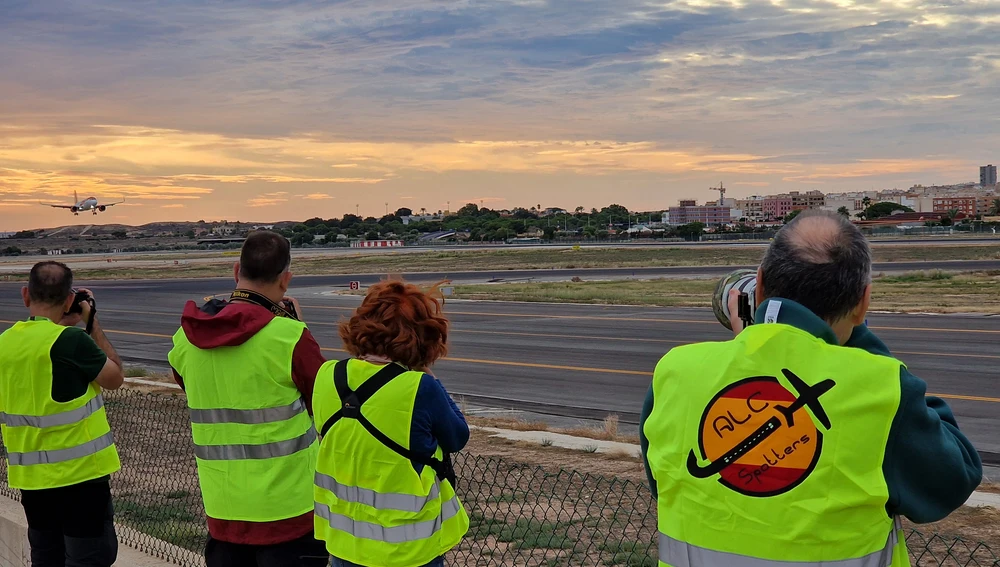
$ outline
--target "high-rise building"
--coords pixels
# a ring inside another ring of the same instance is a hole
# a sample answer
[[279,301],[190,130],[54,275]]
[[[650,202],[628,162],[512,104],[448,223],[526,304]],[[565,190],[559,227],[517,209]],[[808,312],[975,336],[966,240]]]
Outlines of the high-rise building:
[[980,186],[987,188],[994,188],[997,184],[997,167],[992,164],[980,167]]

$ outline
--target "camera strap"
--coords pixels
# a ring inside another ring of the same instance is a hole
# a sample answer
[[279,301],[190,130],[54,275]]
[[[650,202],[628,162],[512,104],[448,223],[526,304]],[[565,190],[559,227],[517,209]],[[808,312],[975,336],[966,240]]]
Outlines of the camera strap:
[[92,297],[87,299],[87,301],[90,305],[91,309],[90,314],[86,323],[86,327],[85,331],[88,335],[92,335],[94,323],[96,316],[97,310],[96,301]]
[[297,313],[294,312],[294,308],[289,309],[272,301],[266,297],[256,292],[242,289],[237,289],[230,295],[230,301],[237,300],[248,302],[265,308],[271,311],[275,316],[298,320]]

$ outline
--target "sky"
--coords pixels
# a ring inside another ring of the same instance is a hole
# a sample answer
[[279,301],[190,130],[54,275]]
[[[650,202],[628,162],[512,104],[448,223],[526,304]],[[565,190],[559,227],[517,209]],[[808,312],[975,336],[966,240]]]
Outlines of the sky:
[[[162,220],[293,220],[355,213],[375,217],[402,207],[435,211],[472,202],[493,208],[624,205],[633,210],[662,210],[683,198],[714,199],[709,187],[724,182],[730,197],[813,189],[826,192],[978,181],[978,165],[1000,162],[1000,3],[993,0],[597,0],[233,0],[3,0],[0,19],[0,231],[92,221],[133,224]],[[94,219],[40,206],[37,202],[70,203],[74,193],[127,202]]]

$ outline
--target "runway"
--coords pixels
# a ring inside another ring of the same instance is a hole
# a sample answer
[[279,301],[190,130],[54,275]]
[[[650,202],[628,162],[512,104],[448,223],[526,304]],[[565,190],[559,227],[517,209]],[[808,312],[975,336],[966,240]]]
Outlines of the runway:
[[[657,360],[672,347],[696,341],[725,340],[730,336],[707,309],[688,309],[450,301],[445,309],[453,323],[449,356],[435,367],[436,373],[453,395],[466,395],[472,403],[587,419],[600,419],[610,413],[618,413],[624,423],[636,423]],[[1000,375],[996,368],[1000,354],[994,346],[1000,338],[1000,319],[992,316],[870,315],[869,325],[915,375],[927,381],[929,392],[944,397],[955,412],[960,425],[988,461],[1000,464]],[[129,362],[163,368],[184,302],[231,291],[230,279],[97,282],[88,285],[97,296],[101,320],[118,352]],[[303,304],[304,317],[329,358],[344,357],[337,334],[337,321],[350,314],[361,298],[330,294],[331,288],[355,278],[370,284],[376,277],[319,276],[296,278],[292,292]],[[16,284],[0,284],[0,331],[25,315]],[[445,274],[428,274],[418,279],[433,280]],[[489,274],[475,275],[482,282]]]

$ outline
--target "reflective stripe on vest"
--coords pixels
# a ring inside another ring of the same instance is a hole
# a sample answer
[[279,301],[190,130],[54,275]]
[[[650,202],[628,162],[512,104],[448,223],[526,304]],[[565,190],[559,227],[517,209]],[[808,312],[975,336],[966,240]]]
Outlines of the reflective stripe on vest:
[[261,424],[285,421],[307,411],[305,405],[300,398],[288,405],[277,407],[249,410],[225,409],[189,409],[191,422],[197,424],[221,424],[225,423],[246,424]]
[[440,480],[435,481],[428,496],[424,497],[406,494],[392,493],[379,493],[373,490],[342,484],[336,481],[333,477],[317,472],[315,478],[315,485],[334,494],[340,501],[361,504],[380,510],[394,510],[406,512],[419,513],[431,502],[437,500],[440,494]]
[[195,454],[197,458],[204,460],[256,460],[282,457],[294,454],[309,448],[312,443],[318,438],[315,428],[310,426],[309,430],[301,436],[283,441],[257,445],[219,445],[195,446]]
[[65,449],[19,453],[13,452],[8,454],[9,464],[13,466],[28,466],[44,464],[59,463],[93,455],[113,445],[114,441],[113,434],[109,432],[99,438],[77,446]]
[[104,406],[103,396],[98,395],[90,400],[86,405],[76,409],[56,414],[41,416],[10,414],[0,412],[0,422],[9,427],[22,427],[47,428],[68,425],[82,421],[95,413]]
[[894,548],[899,544],[898,531],[900,527],[898,517],[889,536],[885,548],[860,558],[832,561],[813,562],[775,561],[710,550],[685,543],[661,533],[659,535],[659,561],[673,567],[888,567],[892,565]]
[[457,495],[442,505],[441,514],[433,520],[413,524],[391,527],[386,527],[368,522],[358,521],[331,511],[328,505],[316,502],[315,514],[328,522],[329,526],[333,529],[351,534],[353,537],[393,544],[412,542],[428,539],[441,530],[443,523],[458,515],[461,509]]

